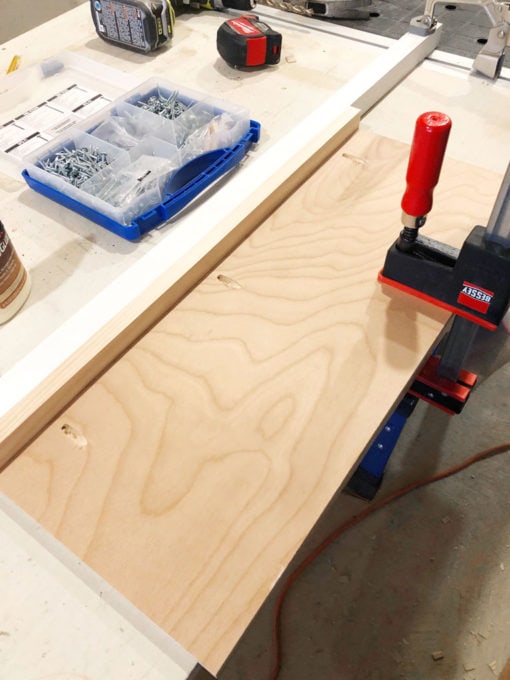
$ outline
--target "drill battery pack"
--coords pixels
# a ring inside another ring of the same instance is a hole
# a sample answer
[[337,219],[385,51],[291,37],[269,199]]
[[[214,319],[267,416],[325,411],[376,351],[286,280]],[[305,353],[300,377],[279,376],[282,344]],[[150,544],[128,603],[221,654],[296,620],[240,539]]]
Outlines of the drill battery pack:
[[158,49],[172,38],[175,18],[175,12],[170,0],[91,0],[91,13],[97,33],[103,40],[143,53],[148,53]]

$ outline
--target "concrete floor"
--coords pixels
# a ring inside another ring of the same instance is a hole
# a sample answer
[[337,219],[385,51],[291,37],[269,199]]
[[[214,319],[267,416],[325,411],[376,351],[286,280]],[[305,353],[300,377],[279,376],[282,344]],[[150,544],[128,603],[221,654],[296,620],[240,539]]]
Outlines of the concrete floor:
[[[283,613],[283,665],[279,680],[492,680],[498,676],[510,653],[510,454],[502,454],[455,476],[415,492],[376,513],[331,545],[302,576],[288,596]],[[388,467],[378,498],[404,485],[461,461],[480,450],[510,440],[510,341],[503,330],[493,333],[479,332],[468,366],[480,374],[478,385],[461,416],[451,417],[421,402],[406,426]],[[219,680],[263,680],[270,676],[272,615],[278,584],[220,673]],[[481,8],[459,6],[455,9],[438,8],[446,28],[441,49],[473,57],[481,47],[477,40],[486,36],[489,24]],[[77,0],[26,0],[22,7],[31,9],[20,13],[18,3],[0,0],[0,42],[81,3]],[[399,37],[423,4],[414,0],[373,0],[375,16],[364,22],[345,22],[358,28]],[[308,554],[332,529],[367,506],[365,502],[339,492],[300,551],[297,560]],[[196,680],[211,677],[200,672]]]
[[15,36],[43,23],[48,20],[81,4],[85,0],[25,0],[21,3],[14,0],[0,0],[0,44]]

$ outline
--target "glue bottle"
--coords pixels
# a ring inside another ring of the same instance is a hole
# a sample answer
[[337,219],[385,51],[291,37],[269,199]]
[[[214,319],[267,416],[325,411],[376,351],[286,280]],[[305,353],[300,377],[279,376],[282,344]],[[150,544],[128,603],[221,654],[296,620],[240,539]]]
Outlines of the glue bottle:
[[10,239],[1,221],[0,222],[0,324],[4,323],[13,317],[19,310],[26,300],[29,294],[31,285],[29,275],[18,256]]

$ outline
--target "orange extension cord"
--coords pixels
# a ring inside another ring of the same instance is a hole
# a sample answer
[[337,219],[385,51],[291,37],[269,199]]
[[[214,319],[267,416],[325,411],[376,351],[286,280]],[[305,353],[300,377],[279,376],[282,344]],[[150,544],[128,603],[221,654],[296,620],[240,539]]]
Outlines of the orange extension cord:
[[459,464],[435,475],[412,483],[407,486],[372,504],[363,511],[345,522],[332,531],[286,578],[283,584],[274,608],[273,629],[273,662],[270,680],[277,680],[281,670],[282,659],[281,638],[281,613],[286,596],[292,586],[299,577],[315,560],[323,551],[348,530],[355,526],[374,512],[417,489],[451,476],[469,467],[479,461],[510,450],[510,442],[487,449],[476,454]]

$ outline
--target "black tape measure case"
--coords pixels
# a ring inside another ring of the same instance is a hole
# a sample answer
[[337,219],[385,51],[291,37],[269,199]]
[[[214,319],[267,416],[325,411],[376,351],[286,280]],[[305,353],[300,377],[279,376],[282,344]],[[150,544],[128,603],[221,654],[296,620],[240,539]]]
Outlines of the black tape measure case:
[[99,36],[105,40],[133,50],[146,53],[156,50],[170,40],[173,34],[175,14],[170,0],[91,0],[91,11],[96,30]]
[[259,20],[258,16],[249,14],[237,17],[224,22],[219,28],[217,34],[217,48],[220,55],[230,65],[240,67],[250,67],[268,64],[276,64],[280,62],[282,35],[272,29],[265,23]]

